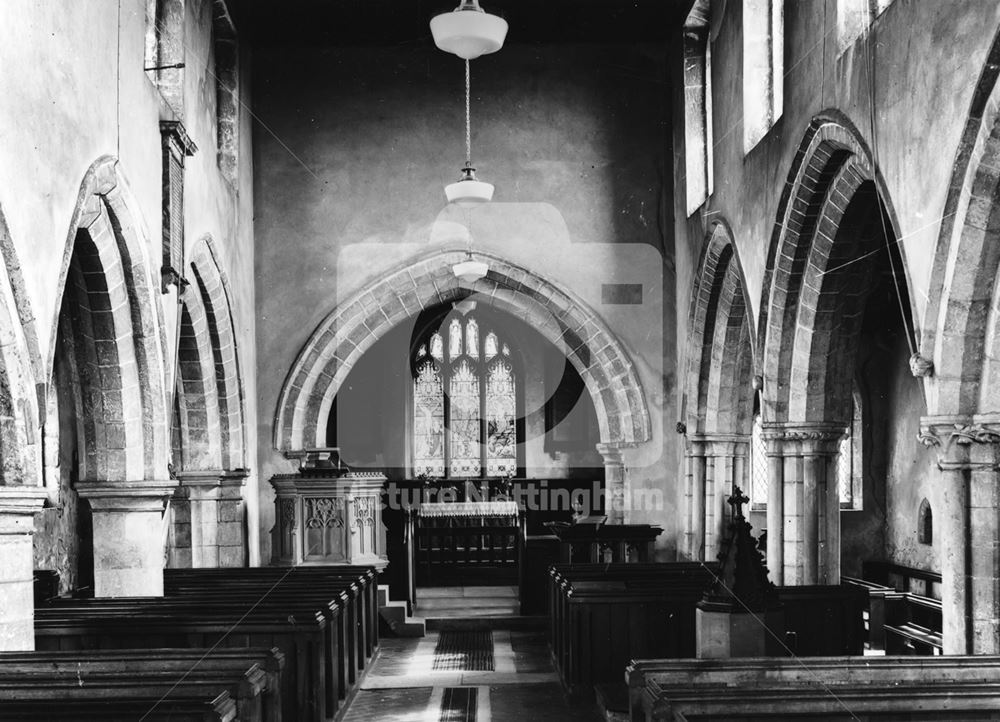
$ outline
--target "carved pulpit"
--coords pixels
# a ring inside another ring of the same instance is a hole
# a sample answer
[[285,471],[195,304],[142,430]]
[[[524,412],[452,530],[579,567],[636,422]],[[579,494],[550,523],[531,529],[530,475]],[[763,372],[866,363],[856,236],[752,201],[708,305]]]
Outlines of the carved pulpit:
[[276,475],[270,480],[275,492],[275,524],[272,530],[272,564],[284,566],[337,564],[372,565],[380,571],[387,565],[385,528],[381,518],[381,496],[387,478],[382,473],[352,472],[341,464],[336,449],[314,449],[298,453],[301,468],[297,474]]

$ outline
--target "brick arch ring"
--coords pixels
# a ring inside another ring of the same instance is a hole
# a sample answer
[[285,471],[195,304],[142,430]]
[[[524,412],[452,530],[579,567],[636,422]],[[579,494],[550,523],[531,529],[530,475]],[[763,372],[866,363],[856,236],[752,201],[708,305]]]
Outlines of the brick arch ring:
[[400,323],[424,309],[460,299],[471,292],[477,300],[522,319],[563,352],[578,371],[594,403],[602,443],[623,446],[635,445],[652,439],[650,415],[637,371],[624,346],[596,312],[570,291],[537,274],[492,254],[476,253],[474,258],[488,262],[490,269],[486,277],[469,285],[453,276],[450,266],[466,258],[465,251],[445,250],[395,269],[340,304],[317,328],[299,354],[283,384],[276,413],[274,447],[285,452],[325,446],[327,422],[334,397],[354,365],[375,342]]

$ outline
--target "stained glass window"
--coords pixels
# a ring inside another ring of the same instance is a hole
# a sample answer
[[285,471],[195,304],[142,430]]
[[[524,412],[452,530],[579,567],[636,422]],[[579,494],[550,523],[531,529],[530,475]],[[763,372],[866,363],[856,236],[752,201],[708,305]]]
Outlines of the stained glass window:
[[433,359],[424,357],[418,363],[414,385],[414,463],[415,473],[439,477],[444,475],[445,459],[445,431],[443,385],[440,367]]
[[497,358],[487,369],[486,405],[487,433],[487,476],[501,476],[512,475],[516,470],[516,406],[515,381],[512,367],[507,358]]
[[454,319],[451,323],[449,331],[449,360],[453,361],[462,354],[462,330],[461,325],[458,319]]
[[451,472],[451,476],[479,476],[481,471],[480,434],[480,379],[469,359],[462,359],[453,369],[450,382],[450,388]]
[[416,345],[417,351],[413,360],[414,384],[414,473],[435,477],[469,477],[514,475],[517,469],[517,376],[511,357],[510,347],[495,331],[483,326],[482,320],[470,315],[453,319]]

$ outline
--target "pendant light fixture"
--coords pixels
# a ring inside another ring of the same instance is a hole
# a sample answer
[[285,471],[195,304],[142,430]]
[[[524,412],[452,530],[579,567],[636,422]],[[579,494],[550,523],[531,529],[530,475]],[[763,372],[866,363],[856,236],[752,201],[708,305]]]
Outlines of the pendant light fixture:
[[454,54],[466,60],[474,59],[482,55],[495,52],[502,47],[508,28],[507,22],[499,17],[485,12],[480,6],[478,0],[462,0],[454,11],[435,16],[429,23],[435,43],[440,49]]
[[466,161],[461,171],[461,179],[445,187],[445,191],[448,202],[463,206],[472,206],[491,201],[493,196],[494,185],[477,180],[472,162],[471,143],[471,113],[470,109],[471,87],[470,59],[499,50],[502,46],[508,29],[506,21],[482,10],[477,0],[461,0],[460,5],[452,12],[434,16],[430,24],[435,43],[439,49],[455,54],[465,61],[465,127]]

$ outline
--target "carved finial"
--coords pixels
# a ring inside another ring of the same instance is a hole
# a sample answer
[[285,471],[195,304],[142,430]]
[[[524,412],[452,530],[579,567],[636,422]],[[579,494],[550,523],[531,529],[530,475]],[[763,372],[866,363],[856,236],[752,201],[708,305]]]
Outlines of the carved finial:
[[733,493],[729,498],[727,503],[733,507],[733,512],[734,518],[743,518],[743,505],[749,503],[750,501],[749,497],[745,496],[739,487],[734,487]]

